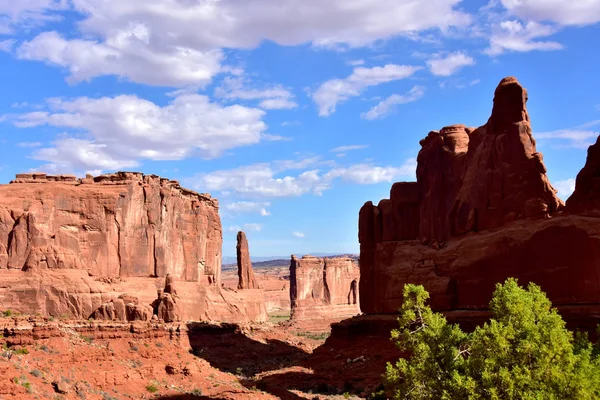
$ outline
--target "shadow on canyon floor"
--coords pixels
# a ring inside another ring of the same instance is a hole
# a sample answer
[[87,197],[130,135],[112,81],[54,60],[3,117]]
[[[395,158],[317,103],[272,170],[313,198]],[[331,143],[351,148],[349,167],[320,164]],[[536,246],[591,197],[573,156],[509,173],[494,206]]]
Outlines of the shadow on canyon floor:
[[263,342],[251,339],[239,330],[238,325],[226,324],[219,326],[200,323],[190,323],[188,327],[190,347],[193,354],[208,361],[212,366],[222,371],[243,376],[253,376],[260,373],[299,365],[310,355],[306,351],[282,341],[274,339],[268,339]]
[[[246,336],[234,325],[225,325],[219,326],[197,323],[189,325],[189,341],[195,355],[206,360],[215,368],[238,375],[240,383],[247,388],[261,390],[284,400],[295,400],[305,398],[294,394],[293,390],[314,395],[367,394],[373,391],[379,384],[387,362],[398,358],[399,354],[390,339],[387,327],[380,332],[371,332],[370,320],[358,323],[351,323],[343,330],[344,334],[331,337],[311,353],[279,340],[256,341]],[[183,400],[187,397],[169,398],[173,400]]]

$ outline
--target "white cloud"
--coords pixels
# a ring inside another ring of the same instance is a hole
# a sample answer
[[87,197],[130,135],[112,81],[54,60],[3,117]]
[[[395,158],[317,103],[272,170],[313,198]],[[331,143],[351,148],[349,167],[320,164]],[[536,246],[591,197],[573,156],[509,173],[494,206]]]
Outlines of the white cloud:
[[389,114],[394,110],[394,106],[411,102],[413,102],[424,96],[425,88],[421,86],[414,86],[409,92],[403,95],[394,94],[383,100],[368,111],[361,114],[361,118],[368,120],[372,120],[381,118]]
[[258,213],[262,216],[267,216],[271,215],[267,208],[271,204],[267,202],[257,202],[241,201],[232,203],[226,205],[225,208],[230,211],[237,214],[254,213]]
[[15,42],[15,40],[11,39],[6,39],[8,40],[4,40],[0,41],[0,52],[11,52]]
[[547,132],[534,133],[534,138],[537,140],[557,140],[562,142],[562,146],[585,149],[590,145],[595,143],[596,139],[600,134],[600,130],[595,130],[589,129],[600,124],[600,120],[596,120],[579,126],[574,128],[564,129]]
[[480,83],[482,81],[479,79],[474,79],[467,82],[466,83],[463,79],[457,78],[459,79],[450,78],[439,83],[440,88],[445,89],[450,88],[463,89],[469,87],[474,86]]
[[305,234],[301,232],[296,231],[292,233],[292,235],[298,238],[304,238],[305,236]]
[[248,231],[261,231],[262,227],[262,225],[261,224],[253,223],[245,223],[242,228],[238,225],[236,225],[230,226],[226,229],[231,232]]
[[296,120],[292,121],[285,121],[281,123],[281,125],[282,127],[297,126],[301,125],[301,122]]
[[408,78],[422,67],[405,65],[388,64],[382,67],[367,68],[363,67],[355,68],[352,74],[346,78],[342,79],[333,79],[325,82],[311,95],[319,109],[319,116],[328,116],[334,112],[338,103],[345,101],[352,97],[360,95],[366,88],[393,81]]
[[222,170],[204,174],[200,174],[195,178],[191,180],[192,187],[205,191],[231,191],[239,195],[259,197],[280,197],[299,196],[308,193],[320,194],[328,188],[328,184],[322,181],[317,169],[306,171],[294,176],[276,177],[277,173],[269,163],[251,165],[228,170]]
[[220,71],[223,54],[221,50],[215,49],[203,51],[174,45],[165,47],[151,48],[151,36],[146,25],[131,25],[128,29],[118,32],[118,36],[111,38],[105,42],[78,39],[66,40],[55,31],[42,33],[30,41],[22,44],[17,50],[17,56],[22,59],[44,61],[49,64],[67,68],[70,74],[67,81],[74,83],[105,75],[115,75],[136,82],[153,85],[174,86],[194,85],[203,86],[210,82],[213,76]]
[[34,157],[60,166],[66,170],[87,170],[92,169],[113,170],[138,166],[138,160],[179,160],[194,156],[209,158],[216,157],[225,151],[237,147],[255,144],[264,139],[273,139],[265,135],[266,125],[262,120],[265,111],[236,105],[226,107],[209,101],[207,97],[195,94],[176,97],[167,105],[161,106],[133,95],[125,95],[95,99],[84,97],[71,100],[51,99],[48,104],[49,110],[21,114],[13,123],[19,127],[33,127],[47,125],[71,129],[85,133],[84,137],[73,138],[64,135],[54,140],[54,147],[42,149],[34,153]]
[[[186,180],[189,185],[196,189],[201,191],[233,193],[238,196],[263,197],[292,197],[311,193],[319,196],[326,190],[330,189],[333,181],[340,179],[347,182],[359,184],[373,184],[392,181],[399,178],[414,179],[416,168],[416,160],[410,158],[400,167],[387,166],[383,167],[366,163],[344,167],[333,167],[326,171],[315,169],[304,171],[296,175],[288,174],[281,176],[285,169],[278,169],[271,163],[256,164],[227,170],[223,170],[200,174],[193,178]],[[287,165],[292,165],[291,160]]]
[[355,60],[351,60],[347,62],[347,65],[354,66],[358,66],[366,64],[364,63],[366,62],[362,59],[359,59]]
[[570,178],[568,179],[556,182],[552,185],[558,190],[558,195],[561,199],[565,200],[574,192],[575,188],[575,178]]
[[261,100],[259,107],[266,109],[290,109],[298,107],[297,103],[293,101],[293,94],[281,85],[276,85],[261,89],[247,87],[248,81],[242,77],[226,77],[223,81],[222,85],[216,88],[214,93],[216,97],[231,100]]
[[7,0],[5,1],[0,1],[0,34],[14,34],[16,29],[23,28],[29,28],[41,25],[46,22],[60,19],[59,15],[55,13],[69,8],[67,0],[23,0],[13,1]]
[[28,148],[34,147],[38,147],[42,146],[42,143],[40,142],[20,142],[16,144],[19,147],[30,147]]
[[522,52],[527,52],[536,50],[541,51],[561,50],[563,47],[559,42],[535,40],[552,35],[557,32],[557,28],[552,26],[546,25],[531,21],[524,24],[519,21],[513,20],[508,21],[504,21],[494,27],[490,40],[490,46],[484,51],[491,56],[495,56],[503,53],[507,51]]
[[571,25],[580,26],[594,24],[600,21],[600,0],[574,0],[570,1],[558,0],[502,0],[502,4],[508,11],[517,16],[524,19],[539,21],[551,21],[563,25]]
[[454,74],[464,67],[475,65],[475,60],[463,52],[458,51],[445,55],[437,55],[430,59],[426,62],[432,74],[439,76],[449,76]]
[[365,149],[369,147],[369,145],[349,145],[345,146],[340,146],[332,149],[329,151],[336,153],[342,153],[350,151]]
[[385,167],[376,166],[371,164],[359,164],[344,168],[334,168],[325,175],[325,179],[328,180],[339,178],[345,181],[360,184],[373,184],[385,182],[391,182],[399,178],[404,178],[415,179],[416,169],[416,159],[408,159],[402,166],[398,167],[389,166]]
[[[70,79],[75,82],[103,75],[114,75],[138,82],[156,85],[179,86],[205,84],[216,74],[220,72],[223,61],[222,49],[253,49],[267,39],[285,47],[309,43],[321,47],[362,47],[397,36],[437,28],[444,31],[453,26],[467,26],[471,20],[471,16],[455,9],[460,0],[434,0],[418,4],[413,0],[365,0],[348,5],[347,0],[312,0],[279,2],[275,8],[272,0],[231,0],[225,1],[161,0],[131,1],[113,0],[71,0],[74,9],[84,16],[77,26],[85,39],[67,39],[54,32],[42,33],[23,46],[18,53],[23,58],[45,61],[66,68],[70,73]],[[50,0],[30,0],[48,4]]]

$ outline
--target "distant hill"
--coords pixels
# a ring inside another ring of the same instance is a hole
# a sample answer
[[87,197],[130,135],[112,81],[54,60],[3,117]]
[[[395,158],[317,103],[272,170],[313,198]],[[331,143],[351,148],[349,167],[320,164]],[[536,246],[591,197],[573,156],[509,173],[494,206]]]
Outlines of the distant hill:
[[[283,257],[261,261],[256,261],[252,256],[252,264],[254,269],[261,268],[288,267],[290,264],[290,257]],[[342,254],[320,253],[311,253],[309,254],[318,257],[322,257],[337,258],[344,257],[351,258],[357,260],[360,256],[356,254]],[[222,269],[233,269],[237,268],[237,260],[233,257],[224,257]],[[233,258],[233,262],[225,263],[225,260]],[[303,255],[298,255],[296,256],[300,257]],[[261,257],[256,257],[259,259]]]

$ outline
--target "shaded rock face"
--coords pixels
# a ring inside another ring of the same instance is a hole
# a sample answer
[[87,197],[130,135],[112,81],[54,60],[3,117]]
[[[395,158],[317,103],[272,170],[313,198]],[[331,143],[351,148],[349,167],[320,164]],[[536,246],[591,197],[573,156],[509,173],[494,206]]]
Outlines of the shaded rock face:
[[324,259],[306,255],[299,259],[292,255],[290,267],[290,285],[291,319],[296,320],[327,318],[336,318],[340,319],[360,313],[358,286],[360,278],[360,268],[354,260],[347,258]]
[[393,184],[389,200],[382,200],[377,207],[368,201],[359,211],[359,237],[361,252],[360,302],[362,311],[369,314],[395,313],[401,304],[403,286],[407,283],[423,284],[430,293],[432,307],[437,310],[480,310],[486,308],[496,283],[504,281],[508,277],[518,277],[520,283],[535,282],[546,291],[555,305],[562,309],[590,307],[596,314],[600,307],[600,254],[596,237],[600,232],[599,203],[600,147],[598,143],[590,148],[586,165],[577,178],[576,190],[565,206],[557,197],[547,177],[541,154],[536,149],[526,108],[527,92],[514,78],[504,78],[495,93],[492,115],[485,125],[475,129],[456,124],[431,133],[421,141],[422,148],[418,155],[417,182]]
[[237,235],[237,259],[239,283],[238,284],[238,289],[258,289],[259,287],[255,279],[251,261],[250,258],[248,242],[244,232],[239,231]]
[[575,191],[567,201],[566,206],[567,211],[573,213],[582,214],[599,217],[600,215],[600,136],[594,145],[590,146],[588,149],[586,164],[577,176]]
[[200,194],[181,188],[177,182],[151,175],[124,172],[79,180],[62,176],[56,177],[39,174],[20,174],[10,185],[0,185],[0,268],[21,269],[83,269],[95,276],[141,277],[152,276],[164,277],[169,272],[178,279],[218,286],[220,277],[222,234],[217,201],[208,195]]

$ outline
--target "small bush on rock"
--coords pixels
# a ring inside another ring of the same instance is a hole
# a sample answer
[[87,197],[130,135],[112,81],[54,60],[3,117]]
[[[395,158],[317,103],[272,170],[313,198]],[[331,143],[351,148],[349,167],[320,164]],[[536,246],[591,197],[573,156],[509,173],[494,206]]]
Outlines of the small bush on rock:
[[392,338],[400,350],[408,354],[410,358],[398,360],[395,364],[388,363],[384,379],[385,392],[394,399],[419,400],[443,400],[466,399],[472,400],[595,399],[600,398],[600,359],[585,335],[573,336],[549,300],[537,285],[531,284],[525,289],[519,286],[516,280],[510,278],[502,285],[497,285],[490,304],[492,319],[471,333],[465,333],[456,325],[448,323],[442,314],[433,312],[425,303],[430,296],[423,286],[404,285],[404,301],[400,310],[399,329],[392,330]]

